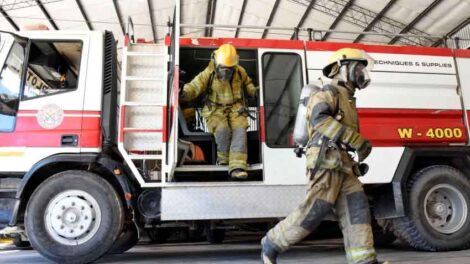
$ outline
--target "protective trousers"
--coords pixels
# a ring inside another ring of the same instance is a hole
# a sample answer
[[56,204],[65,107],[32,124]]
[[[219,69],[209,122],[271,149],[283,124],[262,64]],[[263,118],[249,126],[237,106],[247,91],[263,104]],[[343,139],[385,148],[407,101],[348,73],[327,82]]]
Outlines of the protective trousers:
[[248,122],[247,117],[237,112],[238,107],[234,107],[229,108],[217,107],[207,118],[207,125],[210,133],[214,134],[217,146],[217,159],[219,164],[229,164],[229,173],[235,169],[241,169],[246,170],[247,166],[247,132]]
[[343,234],[347,260],[349,264],[356,264],[375,263],[376,255],[373,243],[373,236],[370,223],[371,219],[367,198],[363,191],[362,185],[355,175],[342,172],[338,170],[330,170],[320,169],[309,182],[307,194],[305,200],[292,212],[267,233],[268,242],[273,249],[280,253],[286,250],[291,246],[300,241],[313,231],[321,222],[326,215],[333,212],[337,214]]

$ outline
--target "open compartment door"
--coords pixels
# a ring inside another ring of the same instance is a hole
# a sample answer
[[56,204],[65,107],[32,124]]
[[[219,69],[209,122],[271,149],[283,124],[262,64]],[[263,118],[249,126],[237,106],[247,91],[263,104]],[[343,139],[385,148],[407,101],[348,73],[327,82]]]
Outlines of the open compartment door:
[[175,11],[173,19],[173,25],[171,33],[170,48],[170,57],[167,94],[168,101],[167,113],[166,117],[167,127],[166,147],[165,177],[163,177],[163,181],[172,181],[178,160],[178,128],[179,88],[179,35],[180,31],[179,27],[180,23],[179,21],[180,9],[179,1],[177,1],[177,5],[175,7]]
[[258,58],[260,70],[261,100],[261,124],[263,124],[262,135],[262,148],[264,167],[264,183],[269,184],[288,184],[296,185],[305,183],[305,157],[297,158],[293,151],[295,144],[292,136],[297,112],[301,89],[306,83],[305,54],[301,45],[298,49],[259,49]]

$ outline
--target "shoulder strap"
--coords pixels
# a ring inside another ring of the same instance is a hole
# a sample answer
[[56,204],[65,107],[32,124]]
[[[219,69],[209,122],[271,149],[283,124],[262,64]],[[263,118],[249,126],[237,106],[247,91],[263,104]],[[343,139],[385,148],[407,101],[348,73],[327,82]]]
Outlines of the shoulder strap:
[[339,92],[336,87],[330,84],[327,84],[323,86],[322,90],[327,91],[331,91],[333,94],[335,98],[335,106],[334,113],[335,117],[339,112],[340,110],[339,101]]
[[206,88],[206,94],[208,94],[212,93],[212,86],[215,75],[215,71],[212,71],[209,78],[208,84]]
[[215,71],[212,71],[209,78],[208,84],[205,91],[205,95],[206,97],[211,94],[212,94],[212,86],[215,75]]
[[212,86],[215,74],[215,71],[212,71],[210,75],[208,83],[204,93],[203,99],[203,103],[206,104],[208,104],[208,98],[211,93],[212,95]]
[[[248,105],[246,103],[245,87],[244,82],[242,78],[242,76],[238,67],[237,66],[236,71],[240,80],[240,85],[242,101],[243,106],[244,106]],[[233,93],[233,86],[232,88],[232,95]],[[231,84],[232,86],[232,82],[231,80]],[[233,75],[232,78],[233,80]]]

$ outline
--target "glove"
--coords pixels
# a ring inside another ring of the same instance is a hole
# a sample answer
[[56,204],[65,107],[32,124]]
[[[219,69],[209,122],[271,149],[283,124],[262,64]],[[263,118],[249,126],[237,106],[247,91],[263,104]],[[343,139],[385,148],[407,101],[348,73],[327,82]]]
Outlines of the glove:
[[356,151],[358,155],[358,158],[359,162],[362,162],[368,157],[372,150],[372,147],[368,140],[364,140],[363,143]]
[[346,128],[342,134],[340,136],[341,143],[343,143],[349,147],[354,150],[357,150],[364,144],[365,140],[360,135],[360,134],[353,130],[349,128]]

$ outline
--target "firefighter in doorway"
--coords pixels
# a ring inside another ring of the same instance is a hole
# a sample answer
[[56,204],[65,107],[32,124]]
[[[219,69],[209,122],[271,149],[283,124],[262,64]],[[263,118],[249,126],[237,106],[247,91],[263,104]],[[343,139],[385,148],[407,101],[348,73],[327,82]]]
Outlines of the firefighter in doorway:
[[[306,146],[308,189],[305,200],[282,221],[272,228],[262,240],[262,255],[263,263],[268,264],[276,263],[277,255],[301,240],[313,231],[327,214],[336,212],[343,233],[346,253],[348,263],[375,264],[377,260],[373,242],[373,238],[368,200],[358,179],[364,172],[359,169],[360,162],[367,158],[372,149],[370,143],[359,134],[358,117],[356,108],[355,91],[367,87],[370,82],[368,69],[372,62],[364,51],[356,49],[345,48],[337,51],[333,54],[328,65],[322,70],[325,76],[332,79],[331,84],[326,85],[319,91],[312,94],[308,100],[305,120],[308,122],[308,136],[309,140]],[[348,153],[353,151],[357,153],[358,163]]]
[[182,93],[182,101],[190,101],[202,94],[204,94],[205,105],[201,114],[207,119],[207,126],[210,133],[214,134],[217,146],[217,163],[220,165],[229,165],[229,175],[235,179],[242,180],[247,178],[247,134],[248,122],[247,118],[248,114],[245,99],[246,94],[250,96],[255,96],[257,89],[243,67],[238,64],[238,56],[235,47],[229,44],[223,44],[212,54],[212,58],[208,66],[189,83],[185,84]]

